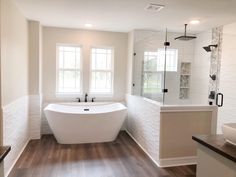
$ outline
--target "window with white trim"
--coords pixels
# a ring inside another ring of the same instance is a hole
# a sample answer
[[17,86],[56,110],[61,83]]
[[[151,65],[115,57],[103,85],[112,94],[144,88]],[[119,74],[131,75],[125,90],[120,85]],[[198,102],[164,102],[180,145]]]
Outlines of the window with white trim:
[[166,54],[166,69],[164,68],[165,66],[165,50],[161,48],[156,51],[146,51],[144,52],[143,71],[143,79],[142,83],[143,83],[142,89],[142,93],[143,95],[148,94],[152,94],[161,93],[163,81],[163,71],[170,72],[177,72],[178,64],[178,50],[176,49],[167,49]]
[[81,48],[80,46],[72,45],[65,45],[61,44],[57,46],[57,93],[62,94],[76,94],[81,93],[81,83],[82,85],[81,78]]
[[156,51],[145,51],[144,53],[143,72],[143,80],[142,95],[158,93],[160,93],[162,88],[162,71],[158,70],[160,69],[158,65],[158,52]]
[[96,48],[96,47],[91,49],[91,64],[90,83],[90,93],[99,94],[112,94],[113,92],[113,57],[114,53],[113,49],[108,47],[102,48]]
[[162,48],[159,48],[157,54],[157,70],[160,71],[164,71],[164,66],[165,58],[165,54],[166,53],[166,68],[165,70],[168,72],[177,72],[178,64],[178,50],[176,49],[167,49],[166,52],[164,51],[166,50]]

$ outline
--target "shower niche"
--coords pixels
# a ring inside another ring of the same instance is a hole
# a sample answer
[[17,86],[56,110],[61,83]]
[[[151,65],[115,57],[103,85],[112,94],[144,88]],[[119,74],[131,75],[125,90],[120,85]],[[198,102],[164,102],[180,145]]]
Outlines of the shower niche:
[[189,98],[190,86],[191,69],[191,63],[189,62],[181,62],[180,71],[180,87],[179,98],[182,99],[187,99]]

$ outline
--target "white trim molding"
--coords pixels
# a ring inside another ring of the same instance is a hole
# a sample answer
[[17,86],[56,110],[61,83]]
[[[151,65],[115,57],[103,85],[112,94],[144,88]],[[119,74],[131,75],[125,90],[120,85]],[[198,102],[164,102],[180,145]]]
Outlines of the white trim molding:
[[139,147],[149,158],[157,167],[162,167],[160,168],[169,167],[177,166],[190,165],[197,164],[197,156],[193,156],[181,157],[173,158],[159,159],[158,161],[154,160],[154,159],[142,146],[132,135],[126,128],[125,132],[126,131],[128,135],[132,138]]
[[181,157],[173,158],[159,159],[159,167],[168,167],[179,166],[190,165],[197,164],[197,156],[189,156],[185,157]]
[[159,161],[154,160],[154,158],[144,149],[146,148],[143,148],[141,144],[134,138],[130,132],[126,129],[125,131],[127,132],[127,133],[134,141],[139,147],[149,158],[157,167],[160,167],[159,162]]

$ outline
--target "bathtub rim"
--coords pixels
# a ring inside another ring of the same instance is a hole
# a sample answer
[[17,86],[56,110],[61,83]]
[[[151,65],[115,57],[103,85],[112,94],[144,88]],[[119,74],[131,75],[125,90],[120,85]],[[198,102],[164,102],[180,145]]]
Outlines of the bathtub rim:
[[[117,112],[122,111],[127,111],[127,109],[126,105],[123,104],[119,102],[97,102],[92,104],[95,104],[91,106],[102,106],[112,104],[118,104],[122,105],[122,107],[118,109],[109,110],[101,112],[84,111],[82,112],[69,112],[52,109],[48,108],[51,105],[60,105],[68,107],[74,107],[78,106],[78,107],[80,106],[81,107],[85,105],[81,105],[84,103],[80,103],[77,105],[69,105],[71,102],[66,102],[60,103],[60,102],[58,103],[52,103],[48,104],[43,110],[45,114],[46,111],[49,111],[55,113],[63,114],[76,115],[86,115],[86,114],[88,115],[105,114]],[[90,106],[92,105],[88,105],[88,107]],[[77,104],[73,102],[72,102],[72,103]],[[97,103],[99,104],[96,104]],[[86,105],[85,106],[86,108]]]

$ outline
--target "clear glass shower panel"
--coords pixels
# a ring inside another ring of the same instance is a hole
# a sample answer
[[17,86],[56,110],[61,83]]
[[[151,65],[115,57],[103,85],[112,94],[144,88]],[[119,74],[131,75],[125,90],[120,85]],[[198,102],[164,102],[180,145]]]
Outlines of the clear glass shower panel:
[[164,96],[164,105],[178,105],[203,104],[207,104],[208,100],[209,73],[210,65],[211,55],[204,50],[203,46],[211,44],[211,32],[204,32],[196,35],[197,38],[189,40],[175,40],[175,38],[182,35],[182,33],[167,32],[167,40],[170,44],[167,48],[165,53],[166,57],[165,78],[165,86],[168,91]]
[[134,37],[134,72],[133,79],[134,83],[133,88],[133,92],[135,95],[139,95],[159,102],[163,102],[163,93],[162,91],[164,87],[164,82],[165,48],[164,50],[165,32],[153,31],[139,30],[135,30]]

